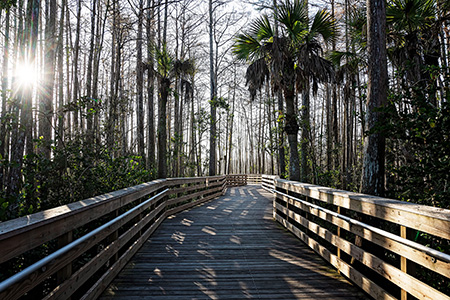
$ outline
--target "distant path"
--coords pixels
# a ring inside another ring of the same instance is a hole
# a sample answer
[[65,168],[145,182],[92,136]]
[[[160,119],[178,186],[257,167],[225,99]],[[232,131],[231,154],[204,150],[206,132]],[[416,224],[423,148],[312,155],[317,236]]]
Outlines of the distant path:
[[114,281],[100,299],[122,299],[126,300],[143,299],[306,299],[365,299],[360,292],[343,278],[308,247],[272,220],[272,196],[258,186],[244,186],[246,187],[229,188],[226,195],[210,202],[168,218],[145,244]]

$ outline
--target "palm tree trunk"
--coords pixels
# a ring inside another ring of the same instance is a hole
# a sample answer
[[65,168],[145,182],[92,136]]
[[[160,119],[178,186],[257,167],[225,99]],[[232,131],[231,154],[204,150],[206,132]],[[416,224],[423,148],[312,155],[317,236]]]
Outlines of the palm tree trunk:
[[166,78],[162,78],[160,81],[160,92],[161,96],[159,100],[158,109],[158,164],[158,178],[167,178],[167,126],[166,122],[167,104],[169,93],[170,84],[170,80]]
[[286,119],[285,132],[287,133],[290,152],[289,165],[289,179],[295,181],[300,181],[300,163],[298,151],[298,132],[299,128],[296,117],[295,102],[295,96],[293,88],[293,84],[291,88],[285,89],[286,113]]

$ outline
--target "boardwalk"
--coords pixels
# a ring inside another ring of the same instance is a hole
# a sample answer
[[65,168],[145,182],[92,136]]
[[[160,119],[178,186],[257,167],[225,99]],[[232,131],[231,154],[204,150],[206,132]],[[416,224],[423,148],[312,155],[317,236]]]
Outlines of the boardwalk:
[[339,299],[366,299],[359,291],[341,277],[310,249],[272,220],[272,204],[270,195],[259,187],[252,186],[229,188],[225,196],[167,219],[108,288],[100,299],[171,299]]

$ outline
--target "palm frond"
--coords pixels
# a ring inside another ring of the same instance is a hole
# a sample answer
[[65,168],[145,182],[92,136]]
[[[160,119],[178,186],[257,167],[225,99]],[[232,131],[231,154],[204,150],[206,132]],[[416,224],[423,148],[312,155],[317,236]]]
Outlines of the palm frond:
[[268,16],[266,15],[262,15],[261,17],[253,21],[250,25],[250,30],[249,32],[251,36],[256,37],[258,41],[266,41],[274,37],[274,31]]
[[156,72],[158,76],[165,78],[169,78],[172,71],[173,70],[174,60],[172,56],[167,49],[167,48],[166,44],[163,44],[161,49],[157,47],[153,47],[154,55],[155,59],[157,63],[157,68]]
[[232,47],[232,51],[235,56],[240,60],[251,61],[258,58],[262,57],[262,45],[258,39],[258,38],[248,33],[238,34]]
[[266,62],[264,58],[260,58],[254,62],[247,68],[246,75],[246,84],[248,87],[251,97],[252,102],[256,95],[257,91],[261,89],[269,78],[269,70]]
[[391,25],[396,31],[404,31],[410,33],[417,30],[426,28],[432,25],[433,21],[436,17],[436,0],[390,0],[386,9],[386,15],[387,23]]
[[301,41],[307,33],[308,25],[308,5],[306,0],[295,0],[293,1],[286,1],[277,7],[275,18],[281,23],[287,32],[291,40],[295,42]]
[[325,42],[331,42],[336,38],[337,34],[337,27],[335,18],[326,10],[319,10],[316,14],[311,24],[308,36],[308,40],[316,39],[320,35]]

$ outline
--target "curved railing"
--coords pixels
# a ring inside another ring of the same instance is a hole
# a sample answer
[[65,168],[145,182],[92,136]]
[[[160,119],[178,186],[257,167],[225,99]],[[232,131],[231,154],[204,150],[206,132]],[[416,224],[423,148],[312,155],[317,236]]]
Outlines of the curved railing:
[[6,222],[0,223],[0,275],[6,277],[5,271],[24,265],[19,271],[0,282],[0,299],[17,299],[26,294],[32,298],[57,299],[96,299],[140,247],[150,236],[165,218],[180,211],[222,195],[226,187],[225,176],[194,178],[178,178],[158,180],[41,212]]
[[[347,277],[375,299],[409,299],[408,294],[420,299],[450,299],[448,294],[450,278],[450,257],[448,253],[450,244],[450,210],[432,207],[339,190],[291,181],[275,179],[274,218],[304,242]],[[447,253],[440,251],[447,246]]]

